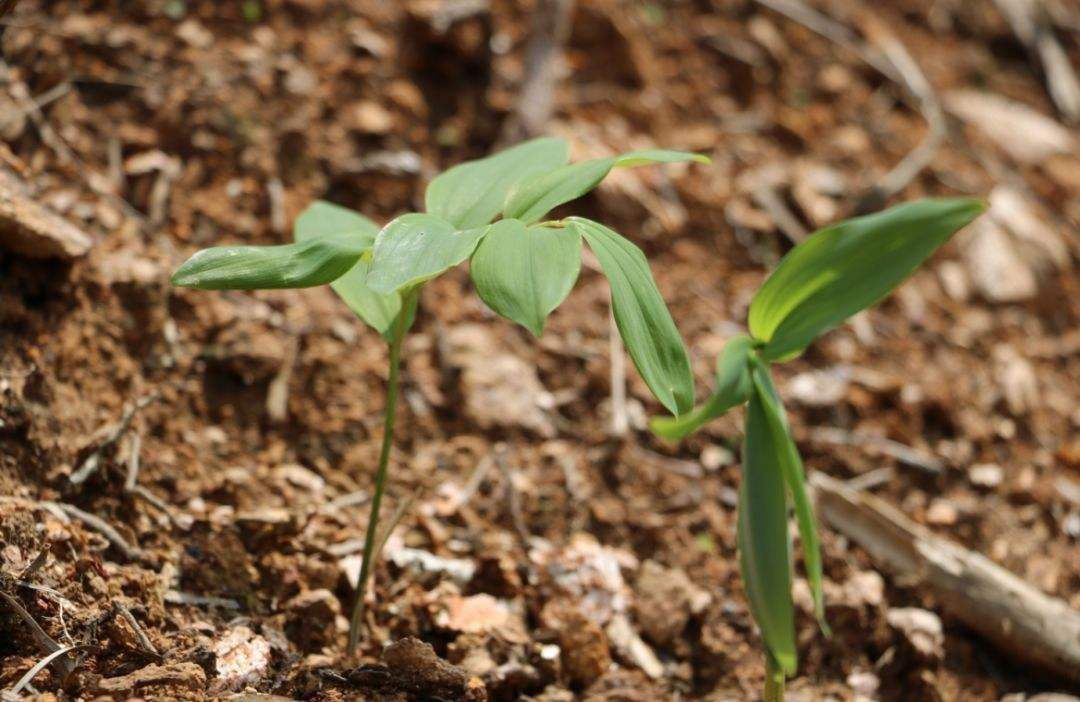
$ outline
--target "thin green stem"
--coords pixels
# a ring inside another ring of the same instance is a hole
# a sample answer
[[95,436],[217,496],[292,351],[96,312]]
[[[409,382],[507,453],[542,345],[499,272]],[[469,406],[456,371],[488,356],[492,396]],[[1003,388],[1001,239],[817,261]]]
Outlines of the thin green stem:
[[783,673],[773,660],[772,655],[766,652],[766,672],[764,688],[764,702],[783,702],[785,689],[785,677]]
[[348,648],[349,653],[355,652],[358,645],[363,622],[365,595],[375,555],[375,544],[381,503],[386,481],[390,454],[392,447],[399,387],[400,357],[404,338],[412,321],[412,312],[419,291],[411,291],[403,296],[402,307],[394,323],[389,344],[389,374],[386,403],[384,414],[384,431],[366,533],[360,571],[356,585],[356,598],[351,615]]

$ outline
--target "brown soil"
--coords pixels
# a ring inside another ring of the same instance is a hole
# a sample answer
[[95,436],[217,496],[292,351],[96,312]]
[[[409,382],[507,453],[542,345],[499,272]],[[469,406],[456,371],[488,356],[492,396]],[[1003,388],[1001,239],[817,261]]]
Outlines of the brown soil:
[[[43,633],[0,602],[0,688],[7,689],[46,653],[42,639],[87,646],[66,678],[55,664],[32,680],[42,697],[201,698],[246,690],[301,699],[741,700],[758,696],[764,671],[758,641],[737,576],[734,535],[740,413],[722,419],[676,448],[655,439],[641,422],[658,408],[630,369],[627,436],[612,436],[606,283],[589,267],[539,342],[484,309],[460,269],[429,285],[405,353],[403,401],[386,516],[404,508],[379,565],[360,659],[345,657],[345,625],[381,431],[386,347],[326,289],[245,294],[170,289],[168,273],[196,248],[227,242],[286,242],[290,219],[316,196],[353,207],[380,221],[421,206],[424,182],[438,169],[492,149],[519,90],[530,18],[528,4],[290,0],[107,2],[24,0],[6,22],[7,91],[0,91],[1,157],[42,202],[96,238],[91,253],[68,264],[0,252],[0,591],[21,605]],[[808,468],[846,479],[891,467],[872,488],[918,521],[991,558],[1049,593],[1080,607],[1080,281],[1075,274],[1080,220],[1080,160],[1074,150],[1022,161],[972,125],[949,116],[949,142],[896,200],[935,194],[986,194],[1002,183],[1023,191],[1065,256],[1017,260],[1036,288],[1001,300],[962,234],[885,303],[827,336],[777,373]],[[740,330],[753,291],[790,243],[753,192],[774,173],[780,200],[808,230],[851,213],[859,196],[922,139],[926,124],[898,87],[848,51],[749,0],[654,3],[579,1],[550,131],[571,138],[578,156],[657,145],[708,152],[715,164],[620,173],[574,208],[608,222],[644,247],[692,355],[702,396],[722,342]],[[817,633],[799,583],[801,661],[789,698],[987,700],[1066,687],[1008,659],[945,614],[942,650],[922,656],[886,617],[893,607],[937,608],[933,593],[885,574],[849,540],[823,528],[831,639]],[[1041,76],[991,2],[837,2],[813,3],[858,32],[892,31],[916,58],[939,96],[961,88],[985,89],[1055,116]],[[823,441],[821,427],[891,439],[941,463],[936,473],[868,447]],[[1076,6],[1060,2],[1063,45],[1077,64]],[[56,503],[75,506],[116,530],[112,540]],[[124,485],[134,454],[148,498]],[[8,95],[53,98],[32,115]],[[129,427],[110,443],[109,430],[138,402]]]

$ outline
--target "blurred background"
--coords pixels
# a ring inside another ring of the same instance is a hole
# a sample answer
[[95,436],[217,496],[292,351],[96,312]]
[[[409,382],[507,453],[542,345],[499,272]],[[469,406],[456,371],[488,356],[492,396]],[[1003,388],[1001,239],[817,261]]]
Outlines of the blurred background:
[[[1015,700],[1080,684],[1080,641],[1059,640],[1080,615],[1080,279],[1080,158],[1078,154],[1080,6],[1070,0],[671,0],[153,1],[4,2],[0,96],[0,688],[9,688],[50,651],[77,644],[92,647],[54,660],[21,693],[198,698],[246,690],[301,699],[742,700],[758,694],[764,663],[736,570],[735,522],[740,416],[726,416],[677,447],[655,439],[644,423],[660,409],[610,336],[607,284],[588,258],[576,288],[539,341],[489,312],[473,293],[464,267],[429,284],[404,356],[404,400],[385,513],[395,525],[382,554],[361,665],[344,657],[345,621],[359,559],[384,397],[385,345],[328,290],[204,293],[169,288],[168,274],[195,249],[217,244],[289,242],[293,217],[315,197],[354,208],[380,222],[421,207],[424,184],[440,169],[540,133],[567,137],[576,160],[654,146],[706,152],[714,164],[617,171],[572,210],[604,220],[643,247],[690,351],[703,398],[718,350],[743,329],[751,295],[780,256],[810,232],[832,221],[924,195],[973,195],[989,199],[990,213],[960,234],[888,300],[828,335],[777,373],[809,472],[830,477],[834,500],[820,502],[831,639],[815,631],[805,582],[796,582],[801,664],[790,699]],[[869,527],[835,518],[841,502],[870,523],[888,511],[902,552],[941,537],[965,554],[981,553],[1057,603],[1059,665],[1024,660],[1055,643],[987,636],[977,625],[1003,615],[949,594],[924,570],[863,541]],[[411,636],[431,645],[392,649],[382,645]]]

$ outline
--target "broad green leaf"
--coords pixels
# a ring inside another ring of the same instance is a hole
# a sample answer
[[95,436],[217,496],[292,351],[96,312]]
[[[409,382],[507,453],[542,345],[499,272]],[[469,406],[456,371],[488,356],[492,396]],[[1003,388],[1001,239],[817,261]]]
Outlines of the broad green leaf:
[[760,628],[766,648],[784,673],[793,675],[797,667],[792,592],[791,547],[787,526],[787,502],[784,478],[776,459],[776,450],[763,403],[757,392],[750,395],[747,415],[737,533],[741,571],[751,611]]
[[398,217],[386,225],[376,237],[371,265],[366,278],[366,285],[375,293],[388,294],[433,278],[468,258],[480,240],[488,230],[487,226],[458,232],[450,223],[429,214],[409,213]]
[[357,237],[346,234],[335,234],[277,246],[249,246],[215,247],[199,251],[178,268],[171,278],[174,285],[210,290],[233,289],[249,290],[311,287],[332,282],[352,268],[366,248]]
[[980,200],[957,198],[953,199],[927,199],[891,208],[880,213],[848,220],[818,231],[790,251],[754,297],[749,312],[749,326],[753,337],[766,343],[761,356],[770,361],[789,358],[801,352],[815,337],[884,297],[958,230],[970,222],[986,208]]
[[617,326],[626,348],[637,369],[657,399],[673,414],[682,414],[692,408],[694,391],[693,378],[688,357],[680,336],[653,278],[643,252],[636,246],[612,230],[594,221],[578,217],[566,219],[568,226],[577,230],[594,252],[610,284],[613,312]]
[[823,572],[818,531],[812,503],[807,492],[804,467],[796,446],[791,436],[783,407],[765,363],[755,359],[751,362],[753,391],[763,409],[768,440],[772,447],[775,461],[781,472],[791,494],[799,530],[804,562],[815,605],[815,615],[823,631],[828,634],[829,630],[825,620],[822,584]]
[[386,338],[390,332],[394,321],[401,309],[401,295],[397,292],[385,294],[375,292],[367,286],[366,279],[371,266],[372,254],[367,251],[353,268],[340,278],[331,283],[331,287],[356,315]]
[[717,418],[748,399],[751,388],[751,380],[748,366],[749,358],[755,343],[751,336],[741,335],[727,341],[717,361],[716,387],[713,393],[705,403],[686,414],[676,417],[654,417],[650,424],[652,431],[663,438],[674,441],[680,440],[713,419]]
[[537,138],[485,158],[460,164],[444,172],[432,180],[425,193],[425,206],[428,213],[446,220],[459,229],[470,229],[488,224],[501,211],[508,192],[517,183],[526,178],[558,168],[568,161],[568,146],[565,140],[558,138]]
[[660,150],[644,150],[626,153],[620,156],[585,161],[546,172],[521,181],[509,193],[503,212],[506,217],[520,219],[528,224],[539,220],[553,208],[582,196],[595,188],[614,167],[634,167],[655,163],[667,163],[685,161],[709,162],[708,158],[702,155],[676,151]]
[[582,196],[595,188],[612,169],[615,162],[615,158],[605,158],[585,161],[569,165],[544,173],[521,182],[508,196],[504,209],[504,217],[520,219],[528,224],[538,221],[553,208]]
[[[374,292],[367,287],[365,280],[371,261],[371,254],[368,250],[348,272],[329,285],[358,317],[385,337],[401,307],[400,295],[396,292],[384,295]],[[349,209],[323,201],[315,201],[298,216],[294,225],[294,238],[299,241],[306,240],[313,237],[344,233],[356,236],[368,248],[372,247],[379,230],[379,226],[366,217]]]
[[494,223],[473,254],[471,261],[471,275],[479,295],[489,307],[501,315],[524,326],[537,336],[541,336],[546,318],[566,298],[578,278],[581,262],[581,236],[574,228],[527,227],[518,219],[505,219]]
[[312,203],[299,214],[294,224],[294,240],[301,241],[317,236],[332,234],[354,234],[366,248],[372,247],[380,226],[368,218],[350,209],[325,201],[317,200]]

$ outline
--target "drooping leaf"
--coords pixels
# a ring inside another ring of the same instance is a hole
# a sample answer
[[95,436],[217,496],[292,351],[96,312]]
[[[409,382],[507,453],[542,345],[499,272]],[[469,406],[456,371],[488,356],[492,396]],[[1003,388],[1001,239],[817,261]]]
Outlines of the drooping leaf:
[[751,611],[760,628],[765,645],[775,661],[786,674],[794,674],[797,667],[792,593],[791,548],[787,525],[787,502],[784,478],[778,463],[763,403],[758,393],[751,393],[748,406],[737,527],[737,534],[741,571]]
[[[349,271],[329,285],[358,317],[385,337],[389,332],[394,319],[401,308],[400,296],[396,291],[385,295],[369,290],[365,281],[371,262],[371,252],[367,251]],[[332,235],[341,233],[354,235],[369,249],[373,244],[380,228],[375,222],[349,209],[323,201],[315,201],[297,217],[294,226],[294,238],[299,242],[313,237]]]
[[652,431],[663,438],[673,441],[680,440],[713,419],[717,418],[748,399],[751,388],[751,382],[748,361],[755,342],[750,336],[740,335],[727,342],[717,360],[716,385],[714,392],[705,403],[686,414],[676,417],[656,417],[651,420],[650,426]]
[[370,251],[365,253],[352,269],[331,284],[331,287],[356,315],[387,339],[394,321],[401,309],[401,295],[397,292],[385,294],[375,292],[367,286],[366,279],[371,265],[372,255]]
[[694,391],[693,378],[687,353],[669,312],[652,276],[645,256],[639,248],[612,230],[594,221],[577,216],[566,219],[567,225],[577,230],[595,254],[610,284],[613,312],[617,326],[626,348],[637,369],[657,399],[672,413],[677,415],[692,409]]
[[817,336],[857,312],[876,303],[909,275],[955,232],[970,222],[986,208],[980,200],[956,198],[923,200],[894,207],[879,213],[847,220],[818,231],[790,251],[757,293],[750,306],[749,323],[752,336],[766,343],[761,355],[766,361],[785,359],[798,354]]
[[582,196],[595,188],[614,167],[634,167],[655,163],[667,163],[685,161],[709,162],[708,158],[702,155],[684,152],[664,150],[645,150],[626,153],[620,156],[585,161],[546,172],[521,181],[509,193],[503,212],[506,217],[520,219],[528,224],[538,221],[553,208]]
[[503,219],[493,224],[471,258],[471,275],[479,295],[489,307],[501,315],[524,326],[537,336],[541,334],[547,317],[568,295],[578,277],[581,263],[581,236],[574,228],[527,227],[518,219]]
[[286,245],[214,247],[199,251],[178,268],[172,277],[172,284],[179,286],[210,290],[234,289],[249,290],[311,287],[332,282],[351,269],[367,247],[356,237],[345,233],[312,238]]
[[807,492],[804,466],[796,446],[791,436],[782,403],[772,381],[767,365],[759,360],[751,360],[753,392],[762,406],[769,443],[773,448],[776,463],[779,467],[792,498],[799,530],[804,563],[815,606],[815,615],[823,631],[828,634],[829,630],[825,619],[822,581],[823,573],[819,537],[812,502]]
[[376,293],[389,294],[428,280],[467,259],[488,230],[487,226],[457,232],[450,223],[429,214],[409,213],[398,217],[386,225],[377,235],[373,251],[373,259],[366,278],[367,287]]
[[568,146],[565,140],[558,138],[537,138],[485,158],[460,164],[444,172],[431,181],[425,193],[425,206],[428,213],[440,217],[460,229],[470,229],[490,223],[502,209],[507,194],[514,185],[524,179],[562,166],[568,159]]

